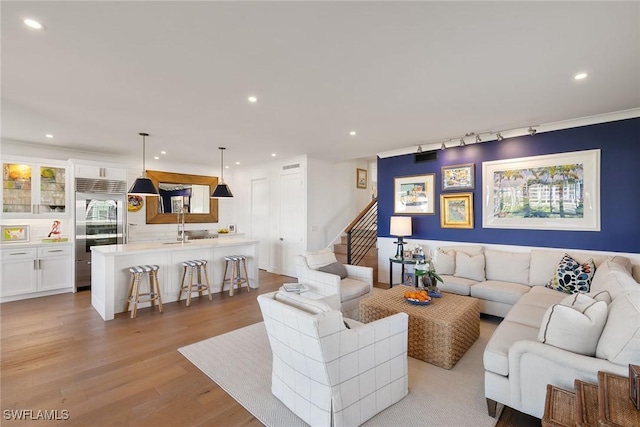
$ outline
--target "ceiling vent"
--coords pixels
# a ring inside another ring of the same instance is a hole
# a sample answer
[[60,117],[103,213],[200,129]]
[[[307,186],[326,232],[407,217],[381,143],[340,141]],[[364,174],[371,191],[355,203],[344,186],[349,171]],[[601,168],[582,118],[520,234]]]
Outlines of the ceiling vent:
[[286,165],[282,167],[283,170],[287,170],[299,168],[300,166],[300,164],[298,163],[296,164]]
[[414,154],[414,163],[418,163],[437,160],[437,156],[438,150],[430,150],[432,151],[427,151],[419,153]]

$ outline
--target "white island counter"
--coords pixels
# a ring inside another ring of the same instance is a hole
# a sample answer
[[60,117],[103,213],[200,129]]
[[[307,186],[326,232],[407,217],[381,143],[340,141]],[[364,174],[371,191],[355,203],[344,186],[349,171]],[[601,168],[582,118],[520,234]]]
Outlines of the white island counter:
[[[116,313],[125,312],[130,283],[129,267],[154,263],[160,267],[158,274],[163,303],[174,302],[178,300],[183,268],[181,262],[188,260],[205,258],[208,262],[208,270],[212,293],[220,292],[223,279],[224,265],[224,257],[231,255],[246,255],[250,288],[259,288],[258,263],[258,241],[224,237],[226,238],[194,240],[183,243],[178,242],[164,243],[135,243],[131,244],[98,246],[92,247],[91,283],[92,305],[105,321],[114,319]],[[142,292],[146,292],[148,282],[145,277],[142,286]],[[227,284],[225,291],[229,289]]]

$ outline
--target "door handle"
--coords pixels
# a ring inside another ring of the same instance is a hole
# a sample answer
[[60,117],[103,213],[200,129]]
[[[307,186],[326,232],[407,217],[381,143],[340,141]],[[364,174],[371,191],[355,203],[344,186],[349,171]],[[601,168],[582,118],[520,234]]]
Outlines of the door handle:
[[18,252],[14,253],[10,253],[9,255],[25,255],[28,253],[24,252]]
[[278,239],[281,241],[285,241],[284,240],[282,237]]

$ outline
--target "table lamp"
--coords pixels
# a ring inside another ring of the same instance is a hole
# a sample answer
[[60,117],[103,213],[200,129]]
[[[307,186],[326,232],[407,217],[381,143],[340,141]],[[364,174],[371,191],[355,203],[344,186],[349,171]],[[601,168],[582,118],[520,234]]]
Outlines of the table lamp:
[[396,258],[404,258],[404,244],[403,237],[411,236],[412,232],[411,217],[397,216],[391,216],[390,223],[390,234],[398,237],[398,241],[394,242],[397,246]]

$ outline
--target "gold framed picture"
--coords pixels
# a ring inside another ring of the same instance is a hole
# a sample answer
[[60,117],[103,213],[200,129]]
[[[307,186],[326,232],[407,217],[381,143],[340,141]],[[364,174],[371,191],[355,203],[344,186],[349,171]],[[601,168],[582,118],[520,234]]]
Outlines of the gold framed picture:
[[357,168],[356,180],[357,188],[362,189],[366,189],[367,187],[367,171],[368,170],[364,169]]
[[455,193],[451,194],[440,194],[440,203],[441,225],[442,228],[449,228],[474,229],[473,213],[473,193]]

